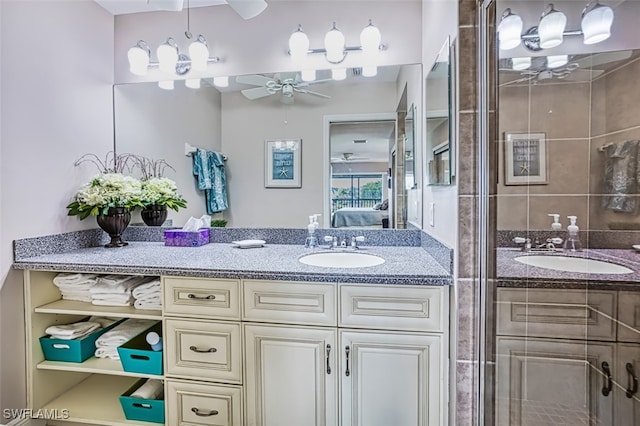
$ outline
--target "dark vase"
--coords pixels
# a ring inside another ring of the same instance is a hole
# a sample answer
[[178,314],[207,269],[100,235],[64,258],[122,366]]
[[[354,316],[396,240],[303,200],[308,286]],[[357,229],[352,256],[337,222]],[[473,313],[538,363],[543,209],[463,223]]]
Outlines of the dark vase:
[[165,221],[167,217],[167,205],[162,205],[152,204],[144,207],[144,208],[141,212],[141,216],[144,223],[148,226],[161,226]]
[[131,217],[130,211],[126,208],[122,207],[116,207],[112,208],[109,208],[106,215],[100,214],[97,217],[97,222],[101,229],[108,233],[111,238],[111,242],[105,245],[106,248],[121,247],[128,245],[127,242],[122,241],[121,236],[124,231],[127,227],[130,221]]

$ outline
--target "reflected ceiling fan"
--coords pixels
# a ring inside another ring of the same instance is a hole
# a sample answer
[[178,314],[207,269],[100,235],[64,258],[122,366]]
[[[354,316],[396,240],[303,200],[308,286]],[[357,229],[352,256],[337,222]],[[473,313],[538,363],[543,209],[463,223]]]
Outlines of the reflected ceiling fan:
[[[265,10],[268,5],[265,0],[226,0],[226,3],[241,17],[246,20],[250,19],[258,15]],[[181,11],[185,7],[190,8],[189,0],[146,0],[147,5],[151,8],[156,10]],[[200,3],[200,5],[209,5],[222,4],[222,1],[204,1],[194,2],[195,3]]]
[[632,51],[615,51],[613,52],[604,52],[591,55],[569,55],[567,63],[561,66],[552,68],[548,67],[547,62],[547,57],[543,56],[535,57],[531,58],[531,63],[528,69],[521,70],[517,70],[510,67],[511,59],[501,59],[501,65],[500,72],[513,73],[519,73],[522,77],[499,84],[502,87],[515,84],[527,82],[536,82],[553,79],[576,81],[588,81],[592,80],[606,71],[603,69],[598,69],[599,66],[631,58]]
[[331,160],[333,162],[349,162],[361,160],[366,160],[370,159],[369,157],[359,156],[355,156],[353,153],[349,152],[344,152],[341,157],[332,157]]
[[330,100],[330,96],[306,89],[308,86],[326,81],[328,80],[319,80],[311,82],[306,82],[302,81],[297,73],[281,73],[276,75],[272,78],[261,75],[249,75],[236,77],[236,82],[260,87],[241,90],[241,93],[248,99],[253,100],[273,95],[279,93],[281,94],[281,102],[291,104],[294,102],[294,94],[299,93],[306,94]]

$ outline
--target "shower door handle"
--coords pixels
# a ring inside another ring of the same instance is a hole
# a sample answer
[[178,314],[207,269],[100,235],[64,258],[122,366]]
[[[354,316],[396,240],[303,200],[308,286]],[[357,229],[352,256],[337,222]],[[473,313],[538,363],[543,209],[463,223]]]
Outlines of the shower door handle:
[[613,384],[612,383],[612,379],[611,370],[609,364],[605,361],[601,363],[602,371],[606,377],[606,380],[601,392],[605,397],[609,395],[612,389]]

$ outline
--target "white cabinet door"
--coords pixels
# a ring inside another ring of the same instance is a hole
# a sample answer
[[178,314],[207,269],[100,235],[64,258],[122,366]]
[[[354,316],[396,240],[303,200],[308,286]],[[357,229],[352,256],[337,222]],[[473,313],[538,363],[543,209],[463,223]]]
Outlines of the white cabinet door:
[[442,335],[433,335],[392,332],[340,331],[341,349],[340,357],[341,397],[341,426],[430,426],[443,425],[446,408],[445,403],[441,398],[445,395],[442,344]]
[[303,327],[244,325],[246,358],[246,417],[248,426],[282,426],[286,425],[315,426],[337,426],[337,404],[336,329]]
[[618,386],[615,387],[615,398],[616,404],[615,421],[615,425],[624,426],[628,425],[633,426],[640,425],[640,345],[634,344],[618,344],[618,349],[615,378]]
[[610,425],[619,424],[613,422],[614,364],[614,343],[604,343],[555,339],[503,337],[497,336],[496,370],[496,408],[497,424],[503,426],[537,426],[545,424]]

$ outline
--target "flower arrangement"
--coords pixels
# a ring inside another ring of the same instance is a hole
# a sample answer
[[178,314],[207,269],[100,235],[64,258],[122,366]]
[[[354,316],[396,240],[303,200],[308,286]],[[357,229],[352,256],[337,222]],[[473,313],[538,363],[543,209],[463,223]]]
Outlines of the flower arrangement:
[[186,207],[186,200],[178,193],[176,183],[171,179],[164,177],[152,177],[142,181],[141,185],[142,189],[141,196],[141,201],[143,206],[154,205],[165,206],[176,211]]
[[141,200],[142,186],[138,179],[122,174],[134,158],[131,154],[117,155],[110,151],[103,160],[92,154],[86,154],[75,162],[76,166],[84,162],[89,161],[96,165],[101,172],[80,188],[73,197],[73,201],[67,206],[69,216],[77,215],[81,220],[91,216],[106,215],[110,208],[122,207],[131,210],[137,207],[144,207]]

